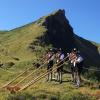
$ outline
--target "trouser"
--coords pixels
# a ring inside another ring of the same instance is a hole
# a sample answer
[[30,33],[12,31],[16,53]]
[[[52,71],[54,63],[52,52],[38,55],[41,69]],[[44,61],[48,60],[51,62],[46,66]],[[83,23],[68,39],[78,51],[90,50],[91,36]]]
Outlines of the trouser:
[[77,74],[76,72],[77,76],[77,86],[80,86],[81,82],[81,75],[83,68],[83,61],[81,62],[76,64],[77,70]]
[[47,81],[51,81],[52,79],[52,69],[48,69],[47,73],[48,71],[47,77]]
[[52,73],[53,61],[51,61],[53,60],[49,61],[47,68],[47,73],[48,71],[47,77],[47,81],[51,80],[50,81],[52,80]]
[[[62,72],[63,72],[63,65],[62,66],[63,62],[62,62],[56,66],[58,66],[58,68],[57,68],[57,80],[58,82],[62,83]],[[61,65],[61,66],[60,65]],[[60,67],[59,67],[60,66]]]
[[71,65],[72,77],[74,84],[75,82],[77,86],[80,86],[81,82],[81,76],[83,65],[83,61],[79,63],[78,64],[77,62],[75,67],[72,65]]
[[58,71],[57,74],[57,81],[60,83],[62,83],[62,71]]
[[74,82],[76,82],[76,66],[75,68],[73,64],[71,64],[71,68],[72,80]]

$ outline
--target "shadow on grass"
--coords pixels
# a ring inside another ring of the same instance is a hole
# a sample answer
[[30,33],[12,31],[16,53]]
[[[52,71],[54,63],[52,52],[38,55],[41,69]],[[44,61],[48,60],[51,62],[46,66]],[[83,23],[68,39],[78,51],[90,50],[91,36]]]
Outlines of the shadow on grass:
[[71,91],[66,93],[60,93],[62,94],[56,93],[57,94],[53,93],[47,92],[43,90],[41,91],[37,91],[30,94],[28,93],[23,93],[19,94],[21,93],[14,95],[9,95],[7,99],[5,100],[97,100],[93,97],[91,97],[87,95],[79,93],[80,92],[75,92]]
[[19,93],[14,95],[10,94],[7,99],[8,100],[58,100],[59,99],[57,95],[55,95],[52,93],[44,91],[35,91],[35,92],[28,94],[30,93],[20,93],[22,94]]

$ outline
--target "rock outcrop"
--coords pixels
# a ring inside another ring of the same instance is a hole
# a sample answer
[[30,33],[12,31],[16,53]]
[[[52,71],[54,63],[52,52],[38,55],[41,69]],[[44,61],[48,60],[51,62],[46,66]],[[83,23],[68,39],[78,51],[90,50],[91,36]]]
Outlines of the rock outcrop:
[[[69,52],[72,48],[76,47],[81,51],[83,55],[86,60],[85,60],[88,65],[95,66],[95,65],[100,66],[100,63],[97,61],[100,60],[100,55],[98,51],[98,47],[94,45],[93,44],[93,43],[80,37],[74,34],[73,29],[70,24],[68,20],[65,15],[65,11],[60,9],[60,10],[57,11],[47,16],[41,18],[39,23],[42,23],[42,26],[46,27],[47,31],[40,37],[38,37],[38,38],[41,44],[42,43],[46,45],[52,44],[52,46],[58,48],[62,48],[64,52]],[[93,58],[95,57],[98,59]]]
[[68,20],[66,19],[65,15],[65,11],[63,10],[58,10],[58,11],[46,17],[45,20],[42,25],[46,27],[47,29],[46,33],[41,37],[40,38],[42,43],[48,44],[52,44],[53,46],[57,48],[61,48],[65,50],[71,50],[71,48],[75,47],[75,41],[74,36],[73,29],[70,25]]

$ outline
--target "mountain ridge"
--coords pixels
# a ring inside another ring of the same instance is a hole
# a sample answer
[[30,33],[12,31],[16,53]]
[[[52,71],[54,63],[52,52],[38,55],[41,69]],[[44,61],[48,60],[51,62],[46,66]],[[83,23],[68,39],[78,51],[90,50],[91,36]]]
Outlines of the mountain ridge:
[[[27,48],[26,45],[30,47],[30,43],[32,48],[33,47],[37,46],[37,43],[35,46],[34,43],[36,43],[36,42],[43,46],[44,45],[51,45],[56,48],[63,48],[61,49],[65,52],[70,52],[72,48],[77,47],[85,56],[86,62],[88,62],[88,65],[93,66],[95,65],[100,66],[99,59],[100,60],[99,50],[98,52],[99,45],[95,45],[88,40],[82,38],[77,35],[73,32],[73,29],[65,15],[65,11],[60,9],[55,12],[52,13],[47,16],[44,16],[39,19],[36,21],[30,24],[28,24],[18,28],[16,28],[10,31],[7,31],[6,34],[2,35],[0,40],[2,45],[6,45],[9,50],[10,53],[10,51],[14,53],[15,52],[20,51],[19,53],[22,54],[21,51],[18,49],[14,51],[13,49],[16,48],[18,48],[13,45],[19,46],[17,47],[20,48],[21,46],[24,51],[23,47],[24,48]],[[94,59],[94,55],[95,56],[98,60]],[[88,55],[87,51],[90,51]],[[93,58],[92,56],[93,54]],[[28,52],[29,54],[29,51]],[[31,53],[30,54],[31,56]]]

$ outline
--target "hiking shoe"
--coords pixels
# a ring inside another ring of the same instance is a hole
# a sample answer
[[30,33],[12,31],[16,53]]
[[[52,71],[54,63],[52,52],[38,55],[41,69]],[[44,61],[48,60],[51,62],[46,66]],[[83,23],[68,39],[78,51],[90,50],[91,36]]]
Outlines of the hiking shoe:
[[62,84],[62,81],[60,81],[59,84]]

